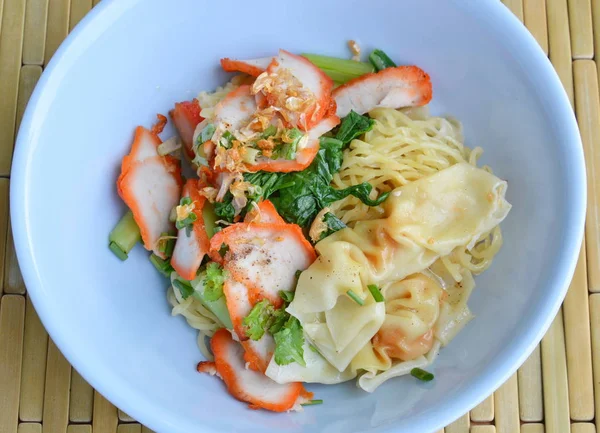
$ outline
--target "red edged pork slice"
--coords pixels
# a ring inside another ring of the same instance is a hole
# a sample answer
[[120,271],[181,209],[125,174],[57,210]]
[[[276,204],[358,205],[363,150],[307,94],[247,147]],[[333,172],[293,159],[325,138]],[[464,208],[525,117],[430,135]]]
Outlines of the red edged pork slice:
[[296,155],[296,159],[292,160],[282,159],[272,159],[265,157],[261,157],[257,158],[257,164],[247,165],[248,170],[252,172],[263,170],[269,172],[290,172],[303,170],[308,167],[318,153],[319,147],[319,139],[322,135],[331,130],[340,123],[340,118],[334,115],[321,120],[308,131],[306,137],[301,140],[301,144],[298,149]]
[[268,200],[264,200],[259,202],[257,206],[251,209],[246,215],[243,222],[250,223],[285,223],[284,219],[280,216],[272,202]]
[[247,287],[250,292],[250,301],[252,305],[262,299],[268,299],[277,309],[284,303],[279,295],[280,291],[294,290],[296,280],[295,275],[298,270],[303,271],[317,258],[314,249],[304,236],[300,227],[294,224],[260,223],[239,223],[230,226],[215,234],[211,240],[211,249],[219,250],[223,243],[230,247],[224,259],[228,270],[233,278]]
[[223,129],[234,131],[238,130],[244,126],[255,112],[257,107],[255,97],[251,93],[251,89],[249,85],[242,85],[228,94],[223,100],[218,103],[215,109],[216,122],[221,124]]
[[[252,309],[253,305],[250,300],[250,295],[249,290],[244,284],[240,283],[230,276],[225,281],[223,288],[227,307],[233,326],[234,331],[241,342],[248,339],[243,323],[243,319],[249,314]],[[225,265],[225,270],[229,273],[229,269]]]
[[[219,329],[211,339],[211,348],[215,357],[214,363],[217,375],[222,378],[230,394],[238,400],[248,403],[251,409],[264,409],[277,412],[283,412],[295,409],[311,395],[304,390],[301,383],[278,384],[263,374],[254,370],[245,368],[244,351],[241,345],[233,340],[229,332],[224,329]],[[212,369],[208,368],[202,369],[210,373]]]
[[274,57],[263,57],[265,58],[260,58],[244,60],[238,60],[227,58],[222,58],[220,62],[222,69],[227,72],[241,72],[256,77],[266,70],[266,69]]
[[345,117],[352,110],[361,115],[377,107],[398,108],[426,105],[432,99],[432,85],[428,74],[416,66],[400,66],[384,69],[376,73],[369,73],[348,82],[332,91],[337,105],[336,115],[341,118]]
[[[266,94],[268,102],[282,110],[283,117],[294,126],[306,131],[316,124],[329,112],[332,98],[331,94],[334,83],[324,72],[304,57],[296,55],[284,50],[280,50],[278,55],[267,68],[268,76],[264,78],[275,84]],[[288,71],[298,82],[285,78]],[[254,86],[261,87],[260,76]],[[299,82],[300,87],[296,88]]]
[[245,352],[244,355],[244,359],[248,364],[249,368],[264,373],[268,366],[275,350],[275,342],[273,337],[270,334],[266,333],[258,340],[247,339],[241,342]]
[[141,126],[136,128],[134,140],[130,154],[126,155],[122,160],[121,173],[117,181],[117,187],[119,195],[131,210],[134,218],[140,229],[142,240],[145,248],[163,258],[164,254],[158,251],[158,240],[163,232],[170,232],[173,228],[173,224],[168,220],[172,208],[177,205],[180,196],[182,183],[180,165],[178,160],[168,155],[162,156],[158,155],[157,148],[161,143],[160,138],[147,129]]
[[184,186],[182,196],[191,198],[194,206],[193,213],[197,216],[188,235],[188,230],[184,228],[178,230],[177,239],[171,260],[171,264],[177,273],[183,278],[187,280],[193,280],[205,255],[209,252],[209,238],[206,232],[203,216],[203,208],[207,198],[199,194],[197,180],[189,179]]
[[201,108],[196,98],[191,101],[185,101],[176,103],[174,108],[169,113],[172,120],[184,145],[187,156],[191,159],[195,157],[193,150],[193,139],[195,128],[203,119],[200,115]]

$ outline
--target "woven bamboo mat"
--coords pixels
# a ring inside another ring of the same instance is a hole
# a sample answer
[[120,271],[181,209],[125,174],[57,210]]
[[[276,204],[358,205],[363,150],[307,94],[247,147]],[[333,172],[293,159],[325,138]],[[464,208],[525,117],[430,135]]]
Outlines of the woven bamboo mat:
[[[589,208],[585,240],[573,281],[563,307],[541,344],[513,377],[477,407],[444,429],[444,433],[595,433],[600,423],[600,385],[594,391],[594,375],[600,384],[600,119],[599,73],[594,57],[594,47],[600,51],[600,0],[504,0],[504,2],[530,30],[553,63],[573,104],[581,131],[587,163]],[[0,296],[0,433],[150,433],[149,429],[140,425],[93,390],[67,362],[47,335],[28,299],[15,256],[8,214],[8,194],[12,153],[15,137],[25,105],[44,67],[66,35],[99,0],[0,0]]]

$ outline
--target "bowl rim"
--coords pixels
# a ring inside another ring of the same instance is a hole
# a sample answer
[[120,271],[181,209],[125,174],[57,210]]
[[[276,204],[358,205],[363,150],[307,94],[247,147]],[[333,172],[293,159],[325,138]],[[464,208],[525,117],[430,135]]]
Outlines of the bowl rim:
[[[110,368],[94,363],[78,352],[76,345],[69,342],[62,323],[43,301],[42,277],[38,272],[32,250],[33,241],[28,232],[27,205],[28,172],[27,167],[31,159],[30,147],[36,135],[35,129],[44,113],[49,97],[44,90],[49,81],[61,75],[62,65],[68,65],[86,40],[96,31],[104,32],[110,23],[142,0],[104,0],[90,11],[61,44],[42,74],[26,108],[17,137],[12,163],[10,189],[10,213],[16,253],[28,294],[43,324],[56,345],[75,369],[100,393],[119,408],[154,430],[162,432],[187,432],[190,427],[197,431],[211,431],[210,427],[191,425],[164,412],[152,402],[150,398],[116,379]],[[559,266],[548,292],[553,295],[536,316],[532,327],[512,341],[504,356],[490,363],[491,367],[478,377],[467,390],[451,401],[445,401],[436,408],[436,415],[424,414],[418,417],[420,431],[433,431],[442,428],[473,408],[504,383],[530,355],[551,325],[565,297],[577,263],[584,232],[587,192],[584,153],[575,115],[568,96],[553,66],[534,38],[520,21],[499,0],[481,0],[477,5],[461,4],[463,8],[483,8],[503,25],[508,33],[516,37],[533,58],[544,81],[548,84],[545,90],[555,103],[556,117],[562,120],[562,128],[570,141],[563,145],[571,148],[564,163],[572,168],[567,186],[567,226],[564,235],[564,246],[559,255]],[[375,431],[394,431],[394,425],[379,426]]]

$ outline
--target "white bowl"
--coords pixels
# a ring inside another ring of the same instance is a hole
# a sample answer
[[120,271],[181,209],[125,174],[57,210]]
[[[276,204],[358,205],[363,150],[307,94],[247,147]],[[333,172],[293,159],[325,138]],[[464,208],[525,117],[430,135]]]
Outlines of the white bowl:
[[[56,53],[35,90],[21,125],[12,169],[11,214],[18,259],[33,303],[55,343],[84,378],[117,406],[158,432],[335,432],[381,431],[428,432],[441,428],[477,404],[505,381],[528,356],[549,326],[562,301],[575,266],[583,230],[586,186],[582,148],[572,109],[553,68],[528,32],[497,0],[416,0],[363,2],[308,0],[291,4],[282,1],[258,0],[225,4],[217,1],[104,0],[76,29]],[[434,369],[437,379],[425,385],[409,377],[391,380],[371,395],[359,390],[352,384],[310,387],[326,403],[298,413],[276,414],[250,410],[227,394],[219,380],[194,372],[201,355],[196,346],[196,333],[180,317],[172,319],[165,295],[166,283],[152,267],[143,248],[137,246],[126,263],[119,262],[107,248],[107,235],[125,210],[114,188],[121,158],[129,149],[135,124],[151,125],[157,112],[166,113],[174,102],[194,97],[201,89],[212,89],[227,78],[218,67],[219,57],[260,57],[279,49],[346,56],[345,40],[357,39],[366,51],[378,46],[402,63],[417,64],[431,74],[434,88],[433,112],[453,115],[464,122],[467,145],[484,147],[483,163],[492,165],[497,175],[508,180],[508,199],[514,206],[503,226],[505,242],[491,269],[479,277],[470,305],[477,316],[442,353]]]

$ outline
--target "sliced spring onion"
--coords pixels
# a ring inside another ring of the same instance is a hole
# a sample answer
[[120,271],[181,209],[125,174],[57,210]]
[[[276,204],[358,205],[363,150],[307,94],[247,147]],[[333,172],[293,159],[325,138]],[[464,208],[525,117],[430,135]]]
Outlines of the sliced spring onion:
[[141,240],[141,236],[139,228],[133,217],[132,211],[128,211],[121,219],[110,233],[109,238],[109,247],[116,256],[122,260],[126,260],[128,258],[128,254],[135,245],[135,244]]
[[209,239],[212,238],[217,231],[216,217],[213,204],[206,200],[203,206],[202,212],[204,223],[206,233]]
[[373,297],[376,302],[384,302],[384,298],[380,290],[377,286],[373,284],[370,284],[367,286]]
[[431,373],[425,370],[418,368],[413,368],[411,371],[411,375],[416,378],[422,381],[427,382],[428,382],[434,379],[434,375]]
[[171,257],[174,249],[176,240],[173,233],[163,232],[160,239],[158,243],[158,250],[162,253],[167,257]]
[[302,403],[301,406],[307,406],[318,405],[323,404],[323,400],[321,399],[317,399],[315,400],[311,400],[305,403]]
[[194,290],[190,283],[182,281],[183,280],[178,279],[174,279],[173,282],[173,286],[179,290],[183,298],[183,299],[187,299],[188,297],[194,293]]
[[250,164],[256,164],[256,160],[260,153],[260,151],[261,150],[250,147],[246,147],[244,153],[242,157],[243,162]]
[[199,144],[203,144],[205,142],[210,140],[214,134],[214,133],[216,129],[214,124],[210,123],[209,124],[205,126],[200,135],[201,143],[197,143]]
[[346,292],[349,297],[353,300],[359,305],[362,306],[364,305],[364,301],[352,290],[351,289]]
[[374,72],[374,67],[370,63],[319,55],[313,54],[301,54],[322,70],[334,81],[342,84],[352,79],[357,78],[367,73]]
[[290,291],[285,291],[281,290],[280,292],[279,290],[279,295],[285,302],[289,303],[293,301],[294,297],[294,292]]
[[178,141],[176,137],[172,137],[166,140],[158,146],[157,151],[160,156],[164,156],[169,154],[181,148],[182,146],[181,142]]
[[153,253],[150,257],[150,261],[159,272],[164,276],[168,278],[174,270],[170,264],[170,262],[165,260],[154,254]]
[[381,50],[376,49],[369,55],[369,59],[377,71],[385,69],[389,67],[395,67],[397,66],[390,58],[386,53]]

